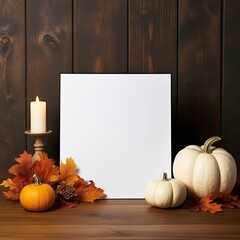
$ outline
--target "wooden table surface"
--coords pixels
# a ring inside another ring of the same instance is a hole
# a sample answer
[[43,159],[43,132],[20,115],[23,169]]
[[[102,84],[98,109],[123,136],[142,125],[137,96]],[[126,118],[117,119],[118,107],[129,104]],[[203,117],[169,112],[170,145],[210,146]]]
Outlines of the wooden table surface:
[[222,239],[226,240],[231,239],[240,239],[240,209],[226,209],[224,212],[213,215],[209,213],[194,213],[184,209],[166,210],[151,207],[143,200],[101,200],[94,203],[81,203],[75,208],[67,208],[63,207],[46,212],[35,213],[25,211],[18,202],[6,200],[1,193],[0,202],[0,239],[62,239],[105,239],[103,240],[112,239],[172,239]]

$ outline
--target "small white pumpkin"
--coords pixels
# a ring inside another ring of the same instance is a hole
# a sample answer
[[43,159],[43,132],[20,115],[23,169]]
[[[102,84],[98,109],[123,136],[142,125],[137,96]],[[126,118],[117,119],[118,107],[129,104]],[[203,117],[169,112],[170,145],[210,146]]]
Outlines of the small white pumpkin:
[[231,154],[222,148],[218,148],[212,147],[212,144],[218,141],[222,138],[214,136],[210,138],[206,141],[202,147],[194,145],[190,145],[183,149],[177,154],[173,163],[173,174],[175,178],[180,180],[184,183],[187,188],[189,195],[195,195],[201,198],[204,197],[208,197],[214,194],[222,193],[229,194],[232,190],[236,182],[237,176],[237,169],[235,161]]
[[164,208],[172,208],[176,207],[180,205],[185,201],[187,193],[187,191],[183,183],[182,184],[179,180],[173,179],[167,179],[167,173],[163,173],[163,179],[161,180],[153,180],[149,181],[145,189],[145,198],[146,202],[155,207]]

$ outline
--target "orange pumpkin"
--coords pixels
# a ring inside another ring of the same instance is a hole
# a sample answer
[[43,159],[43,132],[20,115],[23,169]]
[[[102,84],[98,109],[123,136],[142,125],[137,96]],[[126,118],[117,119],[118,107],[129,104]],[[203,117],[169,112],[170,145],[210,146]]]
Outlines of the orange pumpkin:
[[54,205],[55,199],[55,193],[52,187],[48,184],[42,184],[40,179],[35,173],[33,177],[36,183],[27,185],[21,190],[20,195],[20,202],[24,209],[28,210],[29,211],[34,211],[38,212],[41,211],[45,211],[49,209]]

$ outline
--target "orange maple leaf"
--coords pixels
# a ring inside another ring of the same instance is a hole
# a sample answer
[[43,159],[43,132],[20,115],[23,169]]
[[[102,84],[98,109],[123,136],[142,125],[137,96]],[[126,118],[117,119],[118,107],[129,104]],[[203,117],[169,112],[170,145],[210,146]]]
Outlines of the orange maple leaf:
[[19,195],[23,187],[29,184],[34,182],[33,175],[36,174],[38,175],[43,183],[53,184],[54,182],[52,181],[53,177],[59,170],[59,168],[55,166],[53,160],[49,159],[45,153],[40,155],[40,161],[32,161],[32,155],[27,153],[25,150],[24,153],[19,155],[21,157],[14,159],[18,162],[11,167],[9,169],[9,173],[10,173],[16,176],[12,179],[8,179],[3,181],[1,185],[9,188],[9,191],[4,193],[5,196],[10,199],[15,200],[19,199]]
[[78,201],[93,202],[97,199],[105,198],[104,190],[95,186],[95,184],[93,181],[87,182],[77,174],[77,167],[72,158],[67,158],[65,164],[61,162],[60,169],[55,165],[53,160],[48,158],[47,153],[40,154],[40,161],[32,161],[32,155],[25,152],[19,156],[21,157],[14,159],[18,162],[12,166],[9,170],[9,172],[16,176],[12,179],[8,178],[1,183],[0,186],[8,187],[10,189],[8,191],[4,192],[4,196],[10,199],[14,200],[18,200],[21,191],[23,187],[29,184],[34,182],[33,177],[34,173],[38,175],[43,183],[54,185],[55,187],[63,182],[67,183],[74,186],[77,196],[71,199],[71,204],[67,206],[74,207]]
[[54,165],[54,161],[51,159],[49,159],[46,153],[41,153],[43,154],[39,154],[40,158],[40,160],[35,162],[32,170],[33,174],[37,174],[40,178],[42,183],[52,184],[58,180],[56,176],[57,176],[59,172],[59,168]]
[[60,172],[58,180],[60,182],[66,182],[70,184],[74,184],[75,182],[79,180],[79,176],[77,174],[77,167],[72,158],[67,158],[65,164],[61,162],[60,168]]
[[203,197],[205,198],[201,198],[199,204],[200,202],[200,208],[202,211],[209,212],[213,214],[215,214],[215,213],[223,211],[222,209],[222,205],[215,202],[214,203],[212,198],[211,200],[209,197]]
[[30,178],[32,178],[32,167],[33,169],[32,155],[27,153],[25,150],[23,154],[20,154],[20,157],[15,159],[18,163],[19,164],[15,164],[11,167],[10,167],[8,171],[12,174],[19,177]]
[[3,181],[0,185],[6,187],[10,188],[9,189],[9,191],[5,192],[3,191],[5,197],[9,198],[7,199],[17,200],[19,199],[19,195],[21,190],[23,187],[24,186],[22,181],[21,180],[19,184],[17,184],[16,178],[12,179],[8,178],[8,179]]
[[219,193],[214,199],[214,201],[222,205],[223,208],[240,208],[240,200],[238,196],[232,196],[231,194]]
[[33,173],[33,167],[34,163],[32,161],[32,155],[27,153],[25,150],[22,155],[20,153],[20,157],[15,159],[17,163],[10,167],[8,172],[16,176],[12,179],[8,179],[4,181],[3,180],[4,187],[8,187],[11,189],[7,192],[5,192],[5,196],[10,199],[16,200],[19,195],[21,190],[24,186],[33,182],[33,177],[32,179]]
[[87,182],[86,182],[81,178],[80,177],[79,181],[74,184],[74,186],[76,190],[77,196],[73,198],[75,199],[80,202],[80,201],[93,203],[94,201],[98,199],[102,199],[106,197],[105,193],[104,195],[104,190],[95,186],[95,184],[93,181]]
[[18,200],[19,199],[19,195],[20,193],[19,192],[11,191],[10,190],[6,192],[3,192],[4,196],[8,199],[14,200]]
[[0,186],[9,187],[10,190],[17,189],[18,191],[17,187],[18,187],[14,181],[12,179],[8,178],[8,179],[3,181],[0,185]]

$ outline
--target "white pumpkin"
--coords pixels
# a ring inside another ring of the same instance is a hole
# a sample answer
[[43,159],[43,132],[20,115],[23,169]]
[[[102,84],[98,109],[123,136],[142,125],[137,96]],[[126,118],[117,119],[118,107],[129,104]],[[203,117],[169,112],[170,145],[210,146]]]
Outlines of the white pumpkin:
[[182,184],[179,180],[173,179],[167,179],[167,173],[163,173],[163,179],[159,180],[153,180],[149,181],[145,189],[145,198],[146,202],[155,207],[164,208],[172,208],[176,207],[180,205],[185,201],[187,193],[187,191],[183,183]]
[[212,147],[212,144],[222,139],[219,137],[212,137],[207,140],[202,147],[194,145],[190,145],[183,149],[177,154],[173,163],[173,174],[175,178],[180,180],[184,183],[187,188],[189,195],[195,195],[201,198],[204,197],[208,197],[212,195],[220,193],[224,193],[229,194],[232,190],[236,182],[237,176],[237,169],[235,161],[232,155],[222,148],[218,148]]

